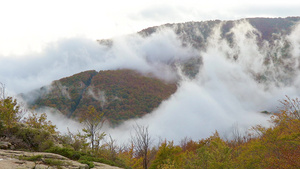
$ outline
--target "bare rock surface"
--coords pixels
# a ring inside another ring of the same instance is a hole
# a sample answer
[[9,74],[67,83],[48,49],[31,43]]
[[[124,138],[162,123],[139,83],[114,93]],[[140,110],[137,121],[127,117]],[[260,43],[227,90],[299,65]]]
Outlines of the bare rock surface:
[[95,167],[93,168],[98,169],[121,169],[121,168],[113,166],[112,166],[105,164],[97,162],[94,162]]
[[[39,169],[54,169],[58,168],[71,169],[88,169],[88,165],[79,163],[79,162],[71,160],[63,156],[56,154],[52,153],[38,152],[28,152],[22,151],[6,150],[0,149],[0,168],[3,169],[30,169],[34,168]],[[94,162],[95,166],[94,168],[99,169],[119,169],[121,168],[110,166],[105,164],[99,163]],[[33,157],[37,157],[38,156],[41,158],[38,160],[28,160],[28,159]]]
[[0,141],[0,149],[7,149],[11,147],[12,146],[10,142],[2,141]]

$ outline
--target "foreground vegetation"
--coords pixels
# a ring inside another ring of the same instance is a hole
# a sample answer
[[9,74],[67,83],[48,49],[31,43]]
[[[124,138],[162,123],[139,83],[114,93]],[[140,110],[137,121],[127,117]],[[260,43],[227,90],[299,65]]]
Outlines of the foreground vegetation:
[[[207,169],[224,168],[257,168],[279,168],[283,169],[300,168],[300,101],[297,99],[291,99],[287,97],[287,99],[282,101],[283,108],[281,109],[281,113],[275,114],[270,119],[272,126],[268,128],[263,127],[259,125],[253,127],[251,131],[246,135],[241,133],[235,132],[235,137],[231,140],[225,140],[220,137],[217,131],[208,138],[195,141],[187,139],[183,139],[180,145],[174,145],[173,141],[164,141],[156,148],[149,149],[148,156],[144,156],[139,152],[134,151],[134,145],[132,145],[131,149],[119,153],[119,157],[125,160],[126,164],[135,168],[146,168],[148,167],[152,169],[160,168],[161,169],[172,169],[177,168],[194,169],[203,168]],[[147,167],[142,164],[145,162],[144,157],[147,157],[148,163]]]
[[[90,168],[94,167],[94,162],[99,162],[124,168],[149,168],[154,169],[158,168],[162,169],[185,168],[189,169],[206,168],[300,168],[300,162],[300,103],[298,99],[292,99],[288,98],[282,101],[283,107],[278,114],[274,114],[270,120],[273,124],[270,128],[265,128],[261,126],[253,126],[251,134],[245,135],[239,133],[235,133],[235,137],[231,140],[225,140],[220,137],[217,131],[210,137],[196,141],[189,139],[183,139],[180,145],[175,145],[173,141],[164,140],[157,146],[151,145],[152,140],[147,127],[137,125],[135,128],[135,135],[132,136],[132,141],[130,145],[117,146],[115,140],[101,130],[103,122],[102,114],[96,113],[97,109],[90,105],[85,113],[90,116],[90,114],[97,115],[92,118],[82,118],[81,120],[84,127],[83,131],[75,134],[70,132],[63,135],[57,132],[55,125],[48,121],[46,114],[39,115],[31,112],[26,118],[22,118],[24,113],[18,105],[16,100],[10,97],[2,97],[0,100],[0,133],[1,139],[9,142],[14,146],[9,148],[30,151],[42,151],[55,153],[88,165]],[[48,161],[47,162],[57,166],[64,165],[57,161]],[[42,157],[38,156],[28,160],[38,160]]]

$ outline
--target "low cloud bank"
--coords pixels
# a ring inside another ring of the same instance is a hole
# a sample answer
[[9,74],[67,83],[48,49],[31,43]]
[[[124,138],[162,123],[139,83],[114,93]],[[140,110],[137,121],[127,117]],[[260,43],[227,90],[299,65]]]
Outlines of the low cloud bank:
[[[224,136],[229,135],[233,126],[237,124],[241,128],[246,130],[251,126],[258,124],[268,125],[269,116],[259,112],[264,111],[276,111],[280,101],[287,95],[293,98],[300,96],[299,60],[300,40],[299,32],[300,26],[296,27],[292,33],[277,41],[272,45],[265,41],[259,47],[256,40],[260,33],[247,22],[241,21],[230,31],[233,35],[233,45],[228,43],[226,39],[221,38],[220,26],[216,26],[208,41],[207,48],[201,52],[188,46],[183,48],[180,40],[172,30],[166,29],[158,32],[148,37],[142,37],[138,35],[127,36],[114,39],[112,46],[100,45],[93,41],[81,38],[64,40],[50,46],[41,53],[16,59],[0,58],[0,62],[4,64],[0,68],[0,81],[6,84],[9,92],[14,93],[26,92],[48,84],[54,80],[86,70],[98,70],[131,69],[146,73],[151,73],[162,79],[178,81],[178,91],[162,103],[156,110],[142,118],[128,121],[118,127],[113,129],[106,127],[105,131],[121,143],[129,140],[133,125],[138,124],[149,126],[149,132],[155,140],[164,139],[173,140],[177,143],[186,136],[195,139],[199,139],[207,137],[217,130]],[[180,63],[194,57],[200,57],[203,62],[196,77],[192,79],[186,77],[179,71]],[[68,124],[62,122],[61,117],[49,115],[50,119],[64,132],[68,126],[71,131],[76,131],[78,125],[72,122]],[[290,44],[288,57],[280,53],[286,41]],[[274,53],[278,53],[275,58]]]
[[[256,31],[249,23],[243,22],[233,27],[234,41],[238,43],[232,47],[224,39],[220,38],[220,30],[216,29],[210,38],[209,43],[210,44],[206,51],[201,52],[203,63],[198,74],[195,79],[183,78],[179,84],[177,92],[169,99],[163,102],[155,111],[141,119],[128,121],[118,128],[109,131],[115,137],[121,140],[126,141],[130,135],[130,129],[133,125],[138,124],[148,126],[151,136],[157,140],[162,139],[173,140],[177,143],[185,137],[191,138],[195,140],[208,137],[213,134],[216,130],[225,138],[232,138],[233,131],[236,126],[243,132],[247,131],[250,127],[259,124],[266,126],[270,125],[268,121],[271,116],[261,113],[262,111],[277,112],[280,105],[280,101],[287,95],[293,98],[300,96],[299,83],[299,70],[298,66],[299,58],[299,52],[294,52],[299,49],[299,38],[297,31],[300,27],[296,27],[294,32],[287,36],[284,40],[288,40],[292,47],[289,59],[279,54],[278,58],[283,65],[276,65],[274,58],[267,58],[271,52],[278,51],[283,48],[282,43],[277,42],[277,45],[272,46],[265,42],[265,48],[259,48],[256,42]],[[274,63],[266,64],[266,58]],[[263,80],[256,77],[260,75]],[[234,58],[235,54],[239,58]]]
[[176,79],[176,75],[173,71],[171,64],[179,61],[186,60],[197,55],[195,50],[191,48],[182,48],[181,43],[173,31],[169,30],[165,30],[147,38],[143,38],[137,35],[126,36],[114,39],[114,45],[111,47],[100,45],[95,41],[82,38],[65,39],[49,45],[45,50],[40,53],[35,53],[18,58],[8,57],[0,57],[1,66],[0,71],[1,82],[5,83],[10,93],[17,94],[23,92],[27,92],[45,85],[49,84],[54,80],[75,74],[76,73],[87,70],[98,70],[133,69],[145,73],[151,73],[163,79],[172,80]]

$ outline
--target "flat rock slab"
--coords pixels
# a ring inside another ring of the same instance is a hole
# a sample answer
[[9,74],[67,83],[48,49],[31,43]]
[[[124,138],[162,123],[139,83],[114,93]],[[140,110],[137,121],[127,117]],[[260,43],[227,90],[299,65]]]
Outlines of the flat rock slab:
[[94,169],[121,169],[121,168],[113,166],[108,165],[106,164],[95,162],[93,162],[95,166]]
[[[0,168],[3,169],[31,169],[35,167],[37,169],[54,169],[59,168],[56,166],[50,166],[45,164],[41,161],[35,161],[37,162],[31,161],[21,160],[18,158],[23,157],[30,157],[40,155],[42,156],[42,159],[48,159],[59,160],[63,162],[63,165],[58,166],[64,169],[88,169],[88,167],[86,164],[82,164],[76,161],[71,160],[63,156],[56,154],[52,153],[38,152],[12,151],[14,150],[4,150],[0,149]],[[121,169],[118,167],[110,166],[105,164],[94,162],[95,166],[94,168],[97,169]]]
[[10,142],[0,141],[0,149],[7,149],[11,147],[12,146]]

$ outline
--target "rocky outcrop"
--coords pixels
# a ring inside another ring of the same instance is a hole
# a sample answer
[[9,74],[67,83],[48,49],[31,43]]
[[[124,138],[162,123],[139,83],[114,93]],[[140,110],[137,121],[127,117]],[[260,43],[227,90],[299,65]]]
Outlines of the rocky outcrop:
[[105,164],[97,162],[93,162],[95,166],[94,169],[121,169],[118,167],[112,166]]
[[0,141],[0,149],[13,149],[12,144],[9,142],[4,141]]
[[[71,160],[63,156],[57,154],[40,152],[28,152],[22,151],[4,150],[0,149],[0,168],[3,169],[10,169],[14,168],[31,169],[33,168],[38,169],[52,169],[56,168],[75,169],[87,169],[89,168],[87,164],[82,164],[76,161]],[[120,169],[117,167],[115,167],[100,163],[99,163],[94,162],[95,166],[94,168],[99,169]]]

